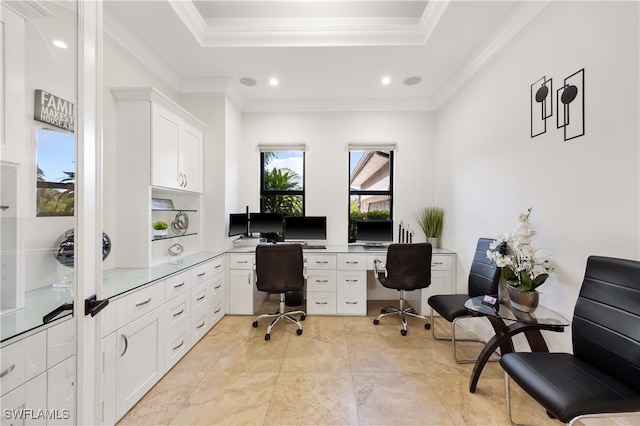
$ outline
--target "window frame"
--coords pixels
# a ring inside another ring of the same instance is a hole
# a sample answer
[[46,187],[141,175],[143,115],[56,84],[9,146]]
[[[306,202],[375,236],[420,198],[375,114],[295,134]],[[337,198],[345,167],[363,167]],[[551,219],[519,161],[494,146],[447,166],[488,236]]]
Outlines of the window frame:
[[[272,150],[261,150],[260,155],[260,197],[259,195],[260,212],[264,214],[265,204],[265,200],[267,196],[287,195],[300,196],[302,200],[302,211],[301,215],[305,216],[306,171],[306,150],[303,150],[275,148]],[[265,189],[265,152],[302,152],[302,173],[301,182],[302,190],[269,190]]]
[[348,243],[353,243],[356,241],[351,238],[351,200],[353,196],[370,195],[380,195],[389,197],[389,220],[393,220],[394,192],[394,159],[395,157],[393,148],[387,148],[387,147],[378,149],[374,148],[360,148],[355,146],[349,148],[348,152],[349,152],[348,164],[350,165],[352,152],[363,151],[361,152],[372,151],[389,152],[389,190],[355,190],[351,188],[351,171],[349,165],[348,174],[348,187],[349,192],[347,201],[347,221],[348,225],[347,232],[347,239]]

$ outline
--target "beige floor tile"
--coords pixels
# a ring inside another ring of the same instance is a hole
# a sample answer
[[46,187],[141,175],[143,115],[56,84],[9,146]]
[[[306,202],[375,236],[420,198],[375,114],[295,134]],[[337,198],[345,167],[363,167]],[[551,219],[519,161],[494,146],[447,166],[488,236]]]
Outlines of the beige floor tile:
[[193,424],[198,425],[212,425],[217,424],[238,425],[243,424],[250,425],[263,423],[271,400],[278,376],[276,372],[208,372],[197,387],[172,420],[171,425]]
[[281,371],[289,373],[294,372],[339,372],[350,373],[349,352],[347,346],[346,336],[343,334],[332,335],[328,334],[319,334],[315,336],[308,335],[306,329],[302,336],[290,338],[284,357],[282,364]]
[[353,378],[360,425],[445,425],[453,423],[452,419],[438,397],[426,376],[422,372],[412,373],[353,373]]
[[324,372],[294,373],[282,372],[278,379],[264,425],[353,425],[358,424],[358,419],[353,386],[350,373],[328,373]]
[[[210,371],[261,372],[279,372],[281,367],[285,352],[291,333],[283,327],[272,332],[270,341],[264,341],[264,330],[255,333],[251,336],[244,338],[238,338],[229,343],[229,344],[212,366]],[[295,338],[301,338],[304,336],[298,336],[293,333]]]
[[367,336],[357,336],[347,335],[347,341],[352,372],[412,372],[416,370],[417,366],[416,360],[412,353],[411,348],[408,342],[408,338],[398,334],[397,338],[389,336],[382,338],[378,338]]

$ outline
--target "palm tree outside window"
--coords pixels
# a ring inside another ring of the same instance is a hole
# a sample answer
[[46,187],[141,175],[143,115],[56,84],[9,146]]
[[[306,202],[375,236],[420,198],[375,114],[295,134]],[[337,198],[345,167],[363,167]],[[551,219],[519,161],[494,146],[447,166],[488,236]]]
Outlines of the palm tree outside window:
[[264,213],[280,213],[286,216],[304,216],[304,199],[305,155],[304,151],[262,151],[261,156],[261,179],[260,202],[260,211]]

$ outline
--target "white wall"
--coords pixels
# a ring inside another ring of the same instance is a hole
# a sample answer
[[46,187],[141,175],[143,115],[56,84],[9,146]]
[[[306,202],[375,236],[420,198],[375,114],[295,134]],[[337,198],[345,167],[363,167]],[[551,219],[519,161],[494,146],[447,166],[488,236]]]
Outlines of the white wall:
[[[556,271],[541,288],[541,303],[571,318],[589,254],[636,259],[640,257],[640,212],[639,87],[639,15],[637,2],[553,2],[437,112],[436,199],[447,212],[442,244],[458,251],[458,291],[464,291],[476,238],[509,232],[516,223],[518,212],[533,206],[532,219],[539,233],[534,246],[552,251]],[[585,68],[586,135],[565,143],[561,129],[555,129],[555,112],[545,134],[532,139],[530,135],[530,85],[544,75],[553,78],[554,91],[568,75]],[[570,350],[569,334],[549,333],[551,350]]]
[[394,219],[397,224],[402,220],[416,230],[417,240],[424,241],[424,237],[414,218],[415,213],[422,207],[433,204],[434,184],[434,125],[432,112],[291,112],[287,113],[244,113],[242,125],[242,146],[239,153],[242,159],[242,172],[238,177],[239,187],[242,191],[239,195],[239,206],[249,205],[251,211],[259,211],[259,177],[260,163],[257,145],[264,143],[306,143],[308,147],[306,154],[305,201],[305,214],[327,216],[327,238],[329,244],[347,244],[349,171],[347,144],[351,142],[384,143],[394,142],[398,145],[395,157]]

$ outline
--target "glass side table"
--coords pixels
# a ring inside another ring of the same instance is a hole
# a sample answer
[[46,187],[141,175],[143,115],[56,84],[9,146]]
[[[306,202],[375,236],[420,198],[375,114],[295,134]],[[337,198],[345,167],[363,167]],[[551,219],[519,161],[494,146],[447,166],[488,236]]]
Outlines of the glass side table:
[[486,316],[495,331],[495,335],[487,342],[477,359],[471,376],[469,390],[474,394],[479,377],[485,365],[495,350],[500,347],[500,354],[515,352],[511,337],[517,334],[524,333],[532,352],[548,352],[548,348],[540,330],[545,330],[557,332],[563,332],[565,327],[569,325],[569,321],[556,312],[539,305],[534,313],[526,313],[498,302],[494,305],[483,303],[485,297],[479,296],[471,298],[465,302],[465,306],[471,315]]

